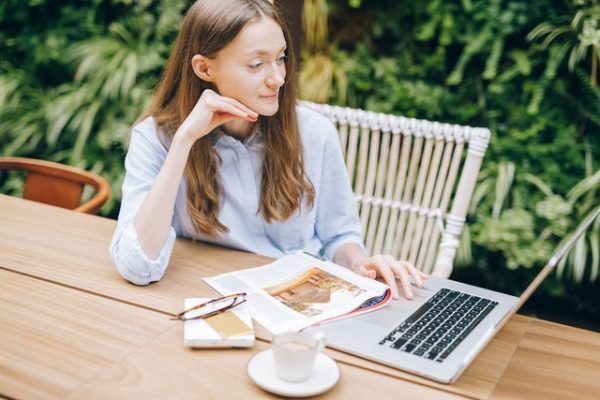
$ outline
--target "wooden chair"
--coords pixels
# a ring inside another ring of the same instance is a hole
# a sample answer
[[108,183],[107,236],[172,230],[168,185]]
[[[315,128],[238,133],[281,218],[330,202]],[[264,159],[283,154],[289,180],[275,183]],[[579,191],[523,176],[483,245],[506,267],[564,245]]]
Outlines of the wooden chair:
[[322,104],[303,102],[308,107],[325,115],[336,125],[347,168],[356,198],[366,246],[369,254],[390,254],[399,259],[411,261],[420,270],[446,277],[450,274],[483,157],[489,143],[490,133],[488,129],[454,125]]
[[[23,198],[74,210],[80,212],[93,214],[97,212],[108,199],[110,195],[110,187],[105,179],[92,173],[83,170],[58,163],[34,159],[14,157],[0,157],[0,170],[20,170],[26,172],[23,193]],[[81,204],[84,185],[91,185],[95,190],[95,195],[85,202]]]

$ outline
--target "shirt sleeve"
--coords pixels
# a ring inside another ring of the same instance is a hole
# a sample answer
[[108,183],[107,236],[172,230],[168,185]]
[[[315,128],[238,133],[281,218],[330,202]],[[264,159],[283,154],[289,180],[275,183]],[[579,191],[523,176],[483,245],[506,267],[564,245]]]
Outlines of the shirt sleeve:
[[161,279],[167,267],[173,248],[176,236],[174,229],[171,225],[167,239],[157,258],[153,260],[149,259],[142,249],[133,222],[135,216],[155,180],[166,157],[167,151],[160,142],[154,129],[147,129],[154,122],[146,120],[140,124],[142,128],[135,127],[132,133],[129,148],[125,160],[125,178],[122,188],[123,196],[117,226],[112,239],[109,250],[113,264],[120,275],[125,279],[137,285],[144,285]]
[[361,228],[355,198],[350,182],[341,151],[337,133],[334,126],[327,120],[324,128],[326,136],[321,171],[322,176],[318,191],[317,200],[316,233],[322,243],[321,255],[326,259],[333,260],[336,252],[343,244],[354,243],[365,250],[361,234]]

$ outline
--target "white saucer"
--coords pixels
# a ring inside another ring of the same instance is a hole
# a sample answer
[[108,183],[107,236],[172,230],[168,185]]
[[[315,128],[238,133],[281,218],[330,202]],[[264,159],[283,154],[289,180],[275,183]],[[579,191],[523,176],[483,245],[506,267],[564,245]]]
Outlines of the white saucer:
[[249,361],[247,365],[247,373],[251,380],[261,388],[274,394],[292,397],[303,397],[314,396],[323,393],[331,388],[339,381],[340,375],[340,370],[334,360],[321,353],[317,355],[313,372],[309,378],[300,382],[292,382],[283,380],[278,377],[275,368],[275,363],[272,350],[268,349],[254,355]]

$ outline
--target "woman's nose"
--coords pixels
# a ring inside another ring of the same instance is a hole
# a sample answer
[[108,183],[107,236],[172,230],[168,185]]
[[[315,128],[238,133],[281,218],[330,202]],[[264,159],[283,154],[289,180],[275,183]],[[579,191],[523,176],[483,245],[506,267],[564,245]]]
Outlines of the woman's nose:
[[285,81],[285,76],[282,72],[279,67],[275,68],[274,68],[272,72],[268,77],[266,82],[269,87],[277,87],[277,88],[283,85]]

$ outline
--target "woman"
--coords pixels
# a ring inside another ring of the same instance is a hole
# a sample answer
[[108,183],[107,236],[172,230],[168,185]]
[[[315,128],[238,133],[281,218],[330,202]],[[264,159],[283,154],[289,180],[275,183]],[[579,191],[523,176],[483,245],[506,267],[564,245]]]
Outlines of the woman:
[[406,296],[412,298],[409,275],[419,287],[426,276],[407,263],[398,262],[389,256],[366,257],[356,207],[333,125],[323,116],[296,105],[296,67],[287,30],[279,14],[268,0],[201,0],[194,3],[186,15],[172,54],[165,68],[151,106],[133,129],[127,157],[122,206],[110,250],[115,267],[125,279],[140,285],[159,280],[165,272],[176,236],[188,237],[275,257],[301,250],[319,254],[368,277],[382,276],[398,299],[395,276],[399,277]]

